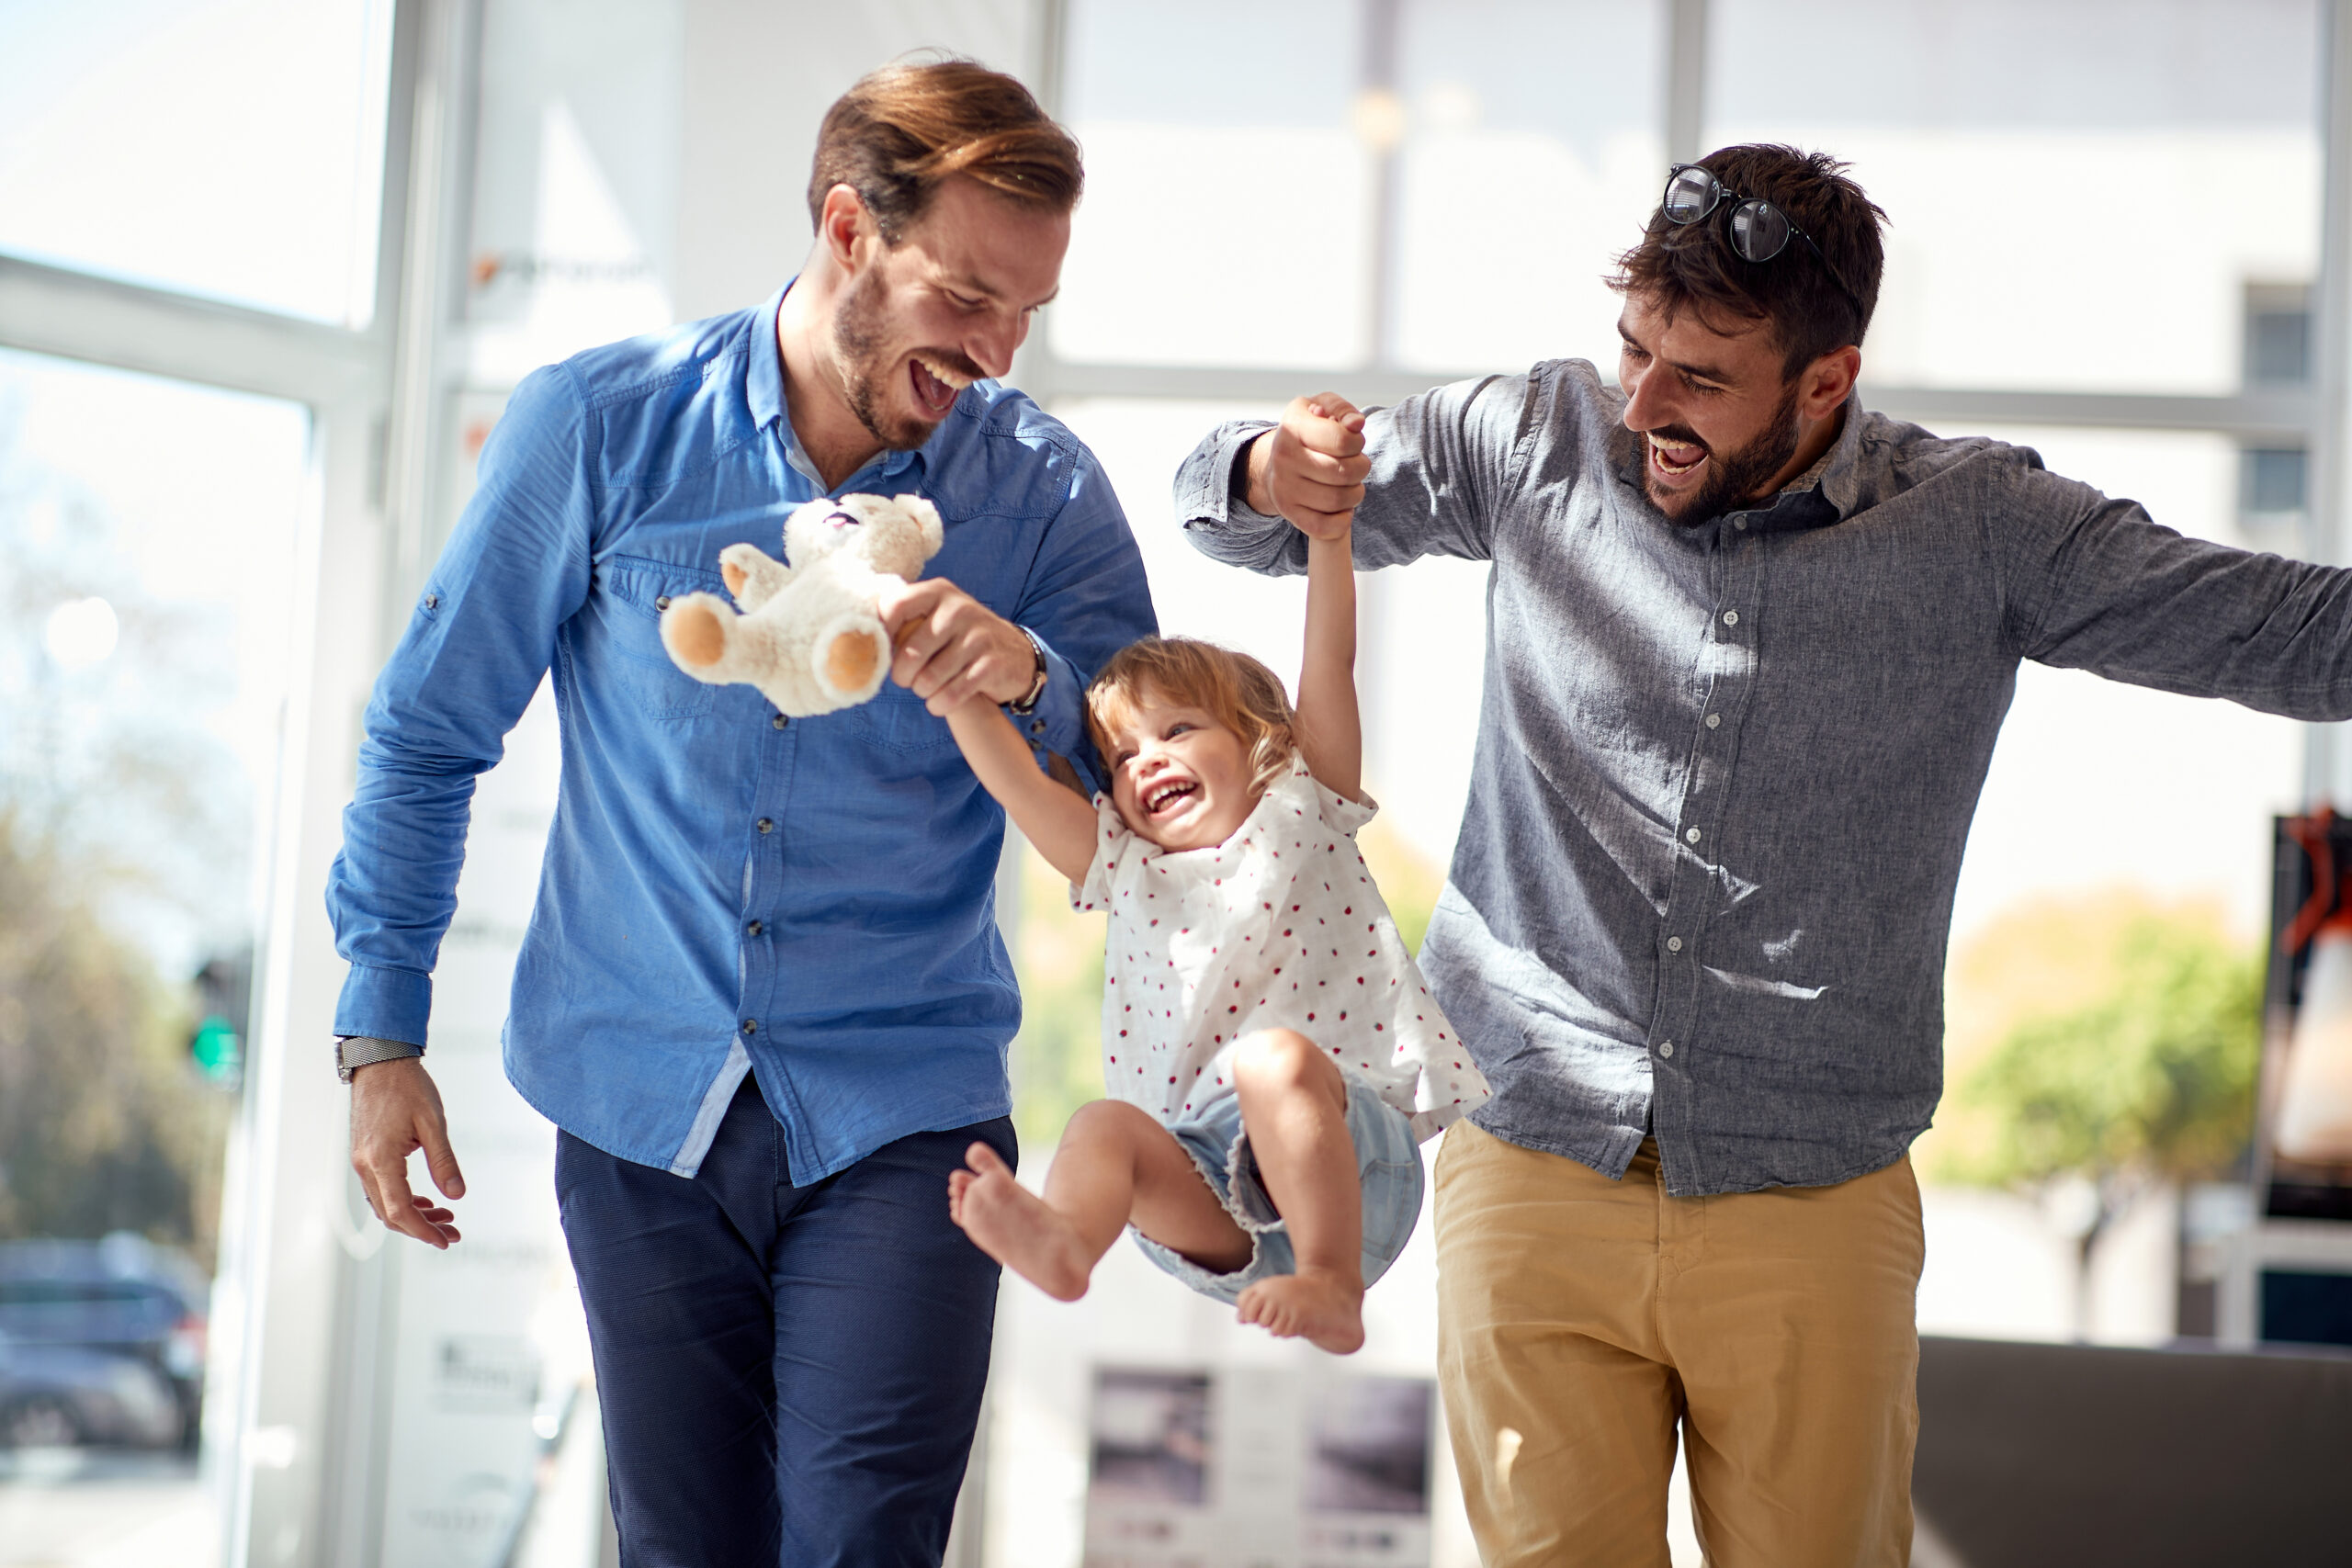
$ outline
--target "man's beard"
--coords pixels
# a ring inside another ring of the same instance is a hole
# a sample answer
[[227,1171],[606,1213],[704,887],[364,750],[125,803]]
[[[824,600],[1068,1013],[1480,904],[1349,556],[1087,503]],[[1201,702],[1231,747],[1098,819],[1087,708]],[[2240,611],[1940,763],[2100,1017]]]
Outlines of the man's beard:
[[[855,418],[885,449],[911,450],[923,446],[936,425],[915,415],[895,415],[885,408],[886,379],[899,368],[899,357],[886,351],[888,291],[876,270],[870,270],[853,282],[834,314],[833,339],[845,399]],[[928,350],[934,360],[976,380],[986,374],[960,352],[949,350]]]
[[[1762,489],[1783,468],[1797,450],[1799,436],[1796,418],[1797,387],[1790,383],[1763,430],[1745,446],[1726,456],[1707,448],[1711,473],[1679,511],[1666,513],[1677,526],[1695,527],[1711,521]],[[1651,449],[1646,434],[1640,437],[1638,455],[1643,466],[1645,492],[1661,512],[1667,511],[1651,468]],[[1689,427],[1678,424],[1659,428],[1652,434],[1680,444],[1705,446]]]

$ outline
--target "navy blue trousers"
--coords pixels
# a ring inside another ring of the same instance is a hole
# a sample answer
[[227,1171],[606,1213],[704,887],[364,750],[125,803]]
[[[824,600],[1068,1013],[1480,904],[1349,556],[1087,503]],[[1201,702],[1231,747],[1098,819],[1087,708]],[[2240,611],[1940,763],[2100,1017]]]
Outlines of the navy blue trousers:
[[616,1158],[565,1133],[559,1135],[556,1180],[563,1225],[587,1313],[623,1568],[893,1568],[940,1563],[986,1384],[999,1268],[948,1220],[946,1179],[975,1139],[1016,1157],[1010,1120],[907,1137],[808,1187],[791,1184],[780,1130],[748,1076],[694,1179]]

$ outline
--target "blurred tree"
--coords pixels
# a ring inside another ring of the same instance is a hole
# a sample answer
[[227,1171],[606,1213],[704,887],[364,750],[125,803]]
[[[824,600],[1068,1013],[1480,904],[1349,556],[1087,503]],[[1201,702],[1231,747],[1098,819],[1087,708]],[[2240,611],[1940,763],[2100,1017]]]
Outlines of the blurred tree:
[[0,811],[0,1236],[96,1236],[121,1229],[191,1248],[209,1264],[218,1207],[220,1153],[232,1104],[197,1085],[184,1047],[190,1021],[184,996],[160,983],[144,955],[114,937],[68,890],[72,880],[53,854],[22,836],[13,812]]
[[1052,1151],[1069,1115],[1080,1105],[1104,1094],[1100,1049],[1106,917],[1072,909],[1067,885],[1041,855],[1024,842],[1022,846],[1017,937],[1013,949],[1022,992],[1023,1023],[1011,1053],[1015,1128],[1023,1155],[1039,1162]]
[[2017,1021],[1964,1075],[1953,1097],[1953,1110],[1974,1122],[1978,1136],[1943,1160],[1943,1175],[1984,1184],[2041,1190],[2070,1179],[2084,1182],[2092,1199],[2076,1243],[2078,1329],[2085,1327],[2089,1271],[2098,1242],[2137,1197],[2154,1185],[2220,1176],[2241,1156],[2250,1132],[2258,1059],[2262,973],[2258,956],[2237,950],[2206,922],[2142,910],[2120,926],[2108,953],[2084,952],[2082,962],[2108,966],[2108,983],[2092,998],[2064,1011],[2030,1015]]
[[[195,1020],[191,989],[163,978],[193,969],[209,950],[243,948],[253,919],[246,897],[253,802],[241,763],[203,721],[236,682],[226,610],[159,598],[143,591],[126,532],[88,490],[24,455],[14,399],[0,395],[0,1236],[92,1236],[127,1229],[211,1257],[230,1100],[200,1082],[187,1052]],[[101,600],[116,636],[87,658],[62,659],[50,634],[59,608]]]

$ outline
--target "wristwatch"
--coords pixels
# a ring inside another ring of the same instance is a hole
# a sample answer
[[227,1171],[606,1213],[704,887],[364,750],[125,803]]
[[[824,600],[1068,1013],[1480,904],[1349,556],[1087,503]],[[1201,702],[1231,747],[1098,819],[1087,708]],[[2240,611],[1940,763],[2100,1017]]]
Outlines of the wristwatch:
[[335,1050],[336,1077],[345,1085],[351,1084],[356,1068],[383,1061],[423,1056],[424,1049],[422,1045],[374,1037],[337,1037]]
[[1015,715],[1026,716],[1032,713],[1046,689],[1048,678],[1048,664],[1043,645],[1035,633],[1024,627],[1018,627],[1032,646],[1035,660],[1035,669],[1032,683],[1023,696],[1006,705],[1009,710]]

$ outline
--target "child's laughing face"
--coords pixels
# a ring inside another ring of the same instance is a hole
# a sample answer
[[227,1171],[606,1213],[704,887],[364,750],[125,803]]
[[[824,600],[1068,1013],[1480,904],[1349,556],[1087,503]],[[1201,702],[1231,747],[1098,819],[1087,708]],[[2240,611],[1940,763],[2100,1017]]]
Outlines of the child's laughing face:
[[1203,708],[1172,701],[1148,690],[1108,728],[1113,803],[1130,829],[1166,850],[1186,850],[1220,845],[1239,829],[1258,802],[1250,760],[1240,738]]

